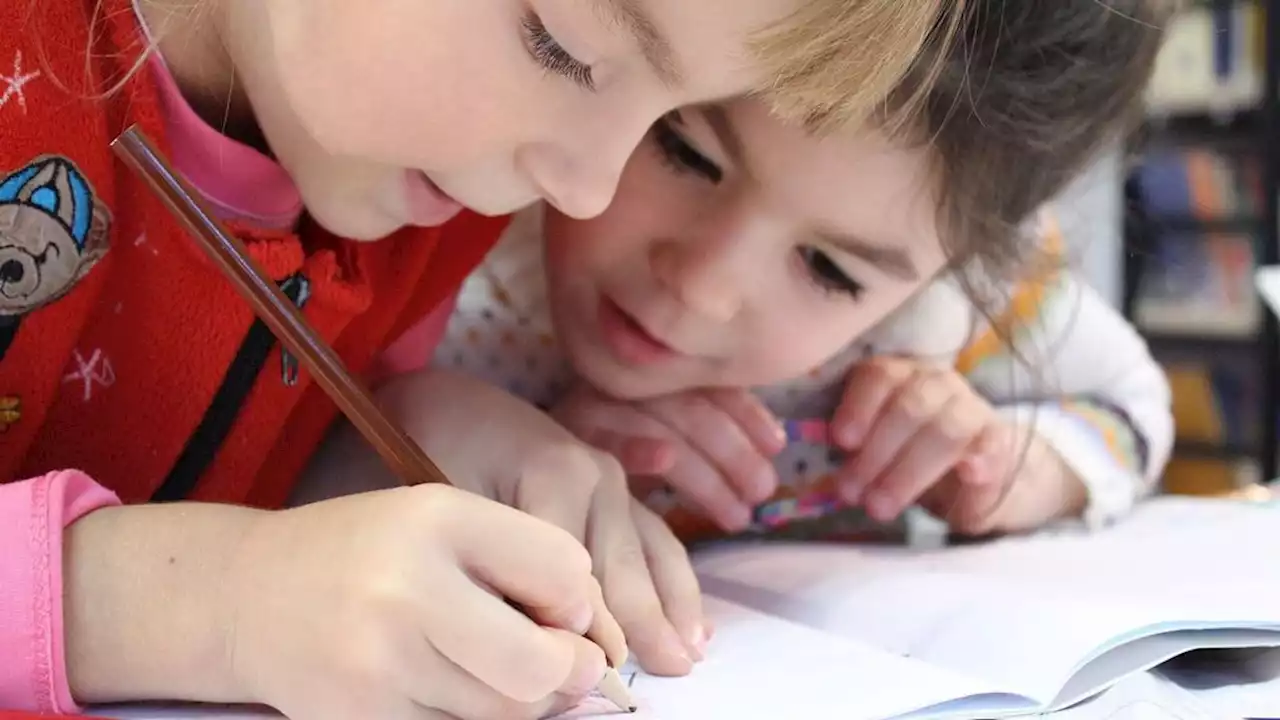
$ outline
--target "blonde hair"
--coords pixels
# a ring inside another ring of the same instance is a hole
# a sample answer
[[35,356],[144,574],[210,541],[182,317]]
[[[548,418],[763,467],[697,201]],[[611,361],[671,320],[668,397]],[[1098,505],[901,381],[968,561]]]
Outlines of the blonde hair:
[[[784,120],[800,122],[813,131],[822,132],[859,127],[874,115],[878,126],[893,128],[910,124],[928,95],[930,82],[941,74],[953,38],[959,33],[967,0],[805,0],[799,8],[783,21],[758,33],[750,47],[770,82],[756,92]],[[885,101],[903,83],[909,72],[917,77],[915,91],[907,98],[898,98],[890,110]],[[934,48],[933,59],[922,67],[919,60],[925,46]]]
[[[881,115],[877,124],[885,126],[885,99],[910,71],[921,72],[915,60],[926,45],[941,49],[957,31],[965,0],[802,0],[799,8],[781,21],[762,30],[751,40],[749,49],[769,82],[755,91],[784,119],[803,122],[806,126],[820,131],[857,126],[872,115]],[[77,93],[98,99],[117,93],[137,73],[156,49],[156,39],[146,41],[129,63],[107,78],[94,78],[92,47],[87,48],[83,82]],[[925,87],[910,102],[894,104],[889,125],[905,124],[924,101]],[[97,37],[108,11],[102,0],[92,1],[90,43]],[[32,19],[41,20],[40,0],[29,0]],[[201,13],[201,0],[188,0],[188,12]],[[937,61],[925,76],[936,76],[943,64]],[[42,37],[46,29],[37,24],[36,30]]]

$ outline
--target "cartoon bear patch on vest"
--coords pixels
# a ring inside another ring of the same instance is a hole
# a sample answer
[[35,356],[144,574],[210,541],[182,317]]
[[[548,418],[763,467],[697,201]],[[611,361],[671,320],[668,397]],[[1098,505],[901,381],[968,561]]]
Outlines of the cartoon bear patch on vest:
[[42,156],[24,167],[0,179],[0,359],[9,347],[23,317],[59,299],[69,292],[106,253],[111,216],[85,177],[71,161],[61,156]]

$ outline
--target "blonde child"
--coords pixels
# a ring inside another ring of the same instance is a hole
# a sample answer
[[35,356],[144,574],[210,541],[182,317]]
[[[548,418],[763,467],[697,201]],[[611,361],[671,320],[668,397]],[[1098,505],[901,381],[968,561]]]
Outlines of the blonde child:
[[[431,314],[490,247],[506,221],[493,217],[540,199],[577,218],[599,213],[612,197],[623,163],[654,119],[678,106],[759,91],[783,112],[826,126],[855,120],[897,82],[926,37],[946,34],[950,5],[939,0],[464,1],[460,0],[7,0],[0,7],[0,408],[0,707],[70,714],[82,703],[158,699],[265,703],[297,719],[536,717],[583,694],[626,648],[618,620],[655,634],[669,622],[661,612],[605,611],[604,601],[663,581],[627,558],[679,549],[662,526],[635,512],[617,466],[539,414],[513,412],[511,399],[493,395],[461,403],[425,367],[435,340]],[[251,253],[355,372],[382,372],[382,394],[466,492],[443,488],[392,490],[277,512],[336,412],[150,192],[112,156],[108,143],[129,125],[139,125],[246,241]],[[441,426],[502,448],[504,452],[466,453]],[[533,621],[493,594],[522,605]]]
[[[691,507],[729,533],[747,528],[754,509],[788,485],[810,483],[831,472],[840,497],[883,523],[919,501],[963,532],[1016,531],[1075,516],[1097,523],[1120,515],[1150,488],[1167,458],[1172,433],[1166,381],[1134,330],[1068,272],[1017,257],[1051,255],[1044,223],[1034,216],[1135,108],[1159,38],[1162,9],[1153,1],[1058,2],[1050,13],[1031,3],[975,3],[920,124],[817,139],[773,119],[766,108],[748,101],[681,111],[660,120],[629,164],[613,205],[597,219],[579,222],[548,209],[545,228],[534,212],[522,219],[465,285],[436,363],[470,371],[545,406],[581,437],[616,454],[633,475],[657,476]],[[783,449],[782,418],[832,419],[832,442],[851,459],[830,464],[823,449]]]

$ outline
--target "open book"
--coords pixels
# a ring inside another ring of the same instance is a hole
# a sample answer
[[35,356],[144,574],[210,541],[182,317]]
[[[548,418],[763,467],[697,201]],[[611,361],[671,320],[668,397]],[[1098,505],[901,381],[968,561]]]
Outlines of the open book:
[[[991,718],[1044,713],[1068,707],[1128,677],[1193,649],[1280,646],[1280,509],[1232,502],[1166,498],[1152,501],[1118,527],[1090,535],[1065,533],[938,551],[803,545],[728,545],[700,554],[696,561],[716,630],[708,658],[688,678],[657,678],[627,671],[640,708],[637,719],[674,720],[809,718]],[[583,717],[609,712],[607,705],[587,703],[569,715]]]
[[[709,720],[990,718],[1038,714],[1066,707],[1128,679],[1130,694],[1147,692],[1135,674],[1193,649],[1280,646],[1280,508],[1232,502],[1166,498],[1151,501],[1114,529],[1090,535],[1065,534],[1006,540],[987,545],[937,551],[804,545],[730,545],[699,554],[695,561],[707,592],[706,609],[717,625],[709,656],[688,678],[658,678],[625,669],[640,707],[635,720]],[[209,707],[90,707],[93,714],[130,720],[270,720],[266,711]],[[592,698],[565,717],[596,717],[618,712],[606,703]]]

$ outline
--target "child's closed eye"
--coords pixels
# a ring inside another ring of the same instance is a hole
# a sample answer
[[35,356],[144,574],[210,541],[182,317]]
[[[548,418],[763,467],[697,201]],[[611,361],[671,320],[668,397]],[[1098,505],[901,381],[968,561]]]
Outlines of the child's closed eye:
[[541,18],[531,11],[521,19],[521,30],[526,47],[531,57],[545,70],[568,79],[584,89],[591,91],[595,91],[595,83],[591,67],[576,58],[563,47],[550,32]]
[[801,246],[795,249],[809,279],[823,291],[843,294],[857,300],[866,289],[863,285],[849,276],[831,257],[827,252],[811,246]]
[[673,114],[658,120],[651,129],[651,134],[661,160],[673,171],[679,174],[692,174],[715,184],[723,180],[723,170],[714,162],[696,148],[674,125]]

